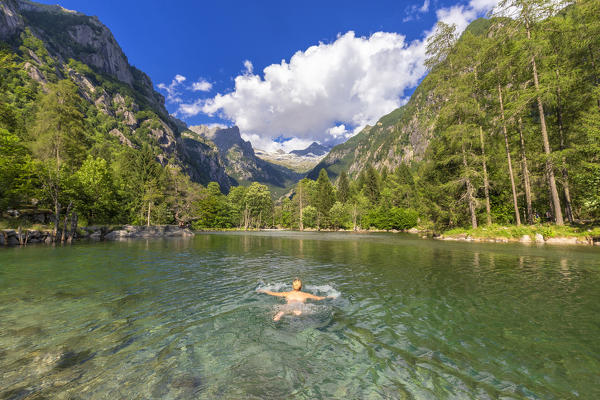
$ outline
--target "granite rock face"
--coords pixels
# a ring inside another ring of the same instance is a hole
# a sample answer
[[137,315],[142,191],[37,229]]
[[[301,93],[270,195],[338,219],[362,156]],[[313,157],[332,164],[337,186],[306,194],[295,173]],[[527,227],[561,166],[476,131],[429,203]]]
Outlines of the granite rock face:
[[7,39],[14,35],[18,32],[23,29],[24,25],[23,20],[21,16],[18,12],[18,6],[16,1],[12,0],[0,1],[0,39]]
[[257,157],[251,143],[242,138],[239,128],[235,126],[229,128],[209,127],[202,125],[190,127],[190,130],[197,135],[215,144],[219,154],[220,158],[225,166],[226,173],[233,178],[234,183],[249,182],[258,182],[283,187],[289,186],[290,183],[294,183],[301,179],[302,175],[286,167],[268,162]]

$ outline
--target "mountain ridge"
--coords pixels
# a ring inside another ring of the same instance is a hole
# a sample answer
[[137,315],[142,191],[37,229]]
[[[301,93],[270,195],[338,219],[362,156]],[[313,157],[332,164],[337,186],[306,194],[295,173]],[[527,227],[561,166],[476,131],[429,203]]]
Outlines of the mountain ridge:
[[321,156],[327,154],[331,149],[331,147],[322,145],[315,141],[310,144],[309,146],[304,149],[297,150],[293,150],[288,153],[293,154],[300,156],[305,156],[311,154],[315,156]]
[[106,120],[101,130],[108,140],[133,149],[140,148],[143,143],[149,143],[155,150],[157,160],[164,166],[170,160],[181,167],[193,181],[204,184],[216,180],[225,192],[229,191],[230,183],[217,151],[209,143],[189,138],[182,139],[181,134],[187,130],[186,124],[170,116],[164,105],[164,97],[155,91],[151,80],[146,74],[131,65],[110,30],[94,17],[60,7],[44,5],[25,0],[10,0],[0,3],[0,39],[14,49],[30,79],[36,82],[44,92],[46,84],[67,78],[77,85],[81,97],[96,111],[104,115],[99,118],[88,113],[87,118]]
[[252,182],[257,182],[274,186],[284,189],[297,181],[301,178],[301,174],[281,165],[275,164],[257,157],[256,153],[249,141],[245,141],[241,136],[240,129],[236,126],[227,128],[219,127],[209,127],[205,125],[199,125],[197,126],[191,126],[190,130],[215,144],[224,163],[226,172],[232,180],[232,184],[237,185]]

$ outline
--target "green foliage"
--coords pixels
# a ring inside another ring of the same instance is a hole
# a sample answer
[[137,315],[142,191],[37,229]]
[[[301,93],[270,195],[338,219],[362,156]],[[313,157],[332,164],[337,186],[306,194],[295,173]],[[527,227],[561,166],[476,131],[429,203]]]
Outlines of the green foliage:
[[247,207],[250,220],[250,225],[259,228],[263,226],[263,224],[268,223],[272,217],[273,205],[269,189],[264,185],[254,182],[247,189],[245,197],[245,202]]
[[366,170],[364,181],[363,191],[372,204],[377,204],[379,200],[380,196],[379,174],[372,165],[369,165]]
[[334,203],[329,212],[330,216],[331,225],[333,229],[347,229],[351,227],[352,222],[350,213],[349,206],[338,201]]
[[71,187],[75,201],[76,208],[86,220],[90,224],[108,223],[115,222],[118,214],[119,206],[119,199],[113,181],[111,171],[106,160],[99,158],[94,158],[89,155],[77,172],[73,175]]
[[316,208],[310,205],[303,208],[303,213],[302,220],[305,228],[313,228],[317,227],[317,217],[318,213]]
[[34,193],[37,180],[35,172],[36,163],[31,159],[26,148],[18,136],[1,127],[0,130],[0,210],[18,207],[23,200]]
[[229,214],[229,210],[227,206],[226,197],[220,192],[219,185],[215,182],[210,182],[205,192],[205,194],[203,198],[197,202],[197,219],[192,223],[192,227],[196,229],[215,228],[227,228],[231,227],[231,219]]
[[314,194],[314,201],[313,203],[317,210],[318,214],[318,225],[328,225],[329,211],[335,201],[335,195],[333,186],[328,177],[326,170],[322,169],[316,182],[316,186]]
[[342,171],[339,178],[338,182],[337,199],[339,202],[343,203],[347,202],[350,196],[350,187],[348,177],[346,171]]

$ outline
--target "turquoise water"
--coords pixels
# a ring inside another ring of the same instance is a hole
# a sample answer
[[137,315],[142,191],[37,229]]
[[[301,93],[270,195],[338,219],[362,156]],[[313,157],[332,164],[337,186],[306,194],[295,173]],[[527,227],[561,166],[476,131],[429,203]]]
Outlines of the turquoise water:
[[[250,233],[201,234],[195,238],[82,244],[65,247],[36,246],[0,249],[0,399],[193,399],[277,399],[287,397],[301,399],[524,399],[600,399],[600,249],[585,247],[541,247],[512,244],[453,243],[416,239],[410,235],[258,232]],[[258,288],[285,289],[296,276],[302,278],[309,292],[336,297],[306,306],[303,316],[286,316],[276,323],[271,319],[283,303],[280,299],[255,292]]]

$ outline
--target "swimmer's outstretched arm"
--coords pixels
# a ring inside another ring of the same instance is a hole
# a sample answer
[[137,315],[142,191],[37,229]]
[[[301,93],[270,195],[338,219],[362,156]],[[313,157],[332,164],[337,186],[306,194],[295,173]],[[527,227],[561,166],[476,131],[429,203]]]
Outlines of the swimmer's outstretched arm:
[[331,297],[325,297],[313,295],[309,293],[307,293],[305,294],[306,298],[307,298],[315,300],[323,300]]
[[287,292],[274,292],[262,289],[258,289],[257,292],[280,297],[285,297],[287,294]]

